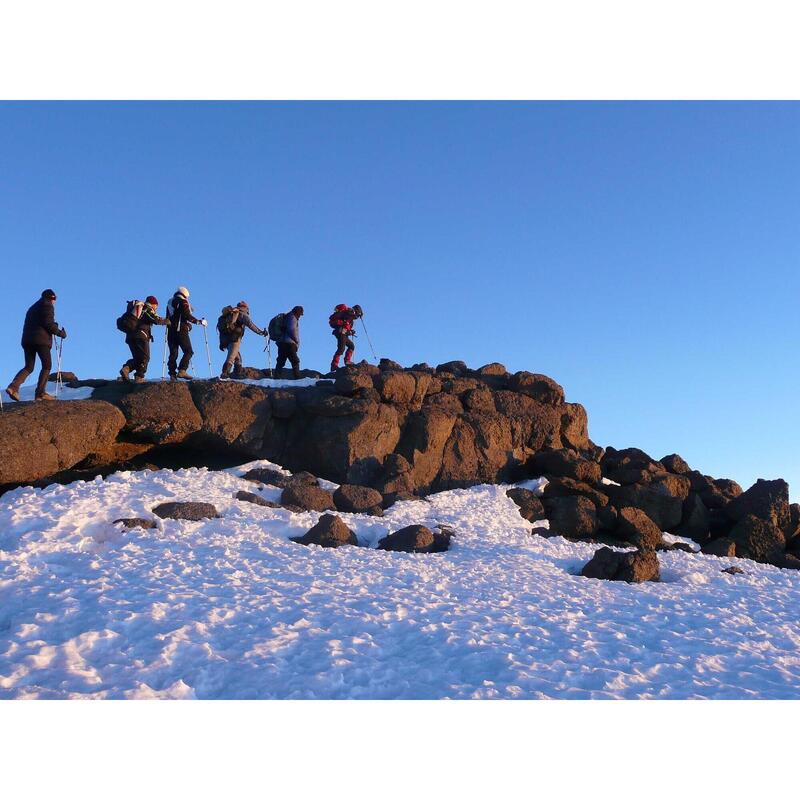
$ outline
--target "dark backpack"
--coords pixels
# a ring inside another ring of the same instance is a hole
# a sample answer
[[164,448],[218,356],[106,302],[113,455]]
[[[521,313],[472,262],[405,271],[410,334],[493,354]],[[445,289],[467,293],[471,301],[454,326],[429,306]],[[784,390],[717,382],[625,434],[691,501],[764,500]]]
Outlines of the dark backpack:
[[124,314],[117,318],[116,323],[118,330],[128,335],[133,334],[138,328],[141,319],[135,315],[135,301],[128,301],[126,310]]
[[217,323],[217,330],[222,334],[232,334],[236,332],[239,313],[239,309],[231,306],[227,306],[223,308]]
[[286,313],[280,313],[271,319],[268,325],[268,336],[274,341],[276,341],[283,336],[285,329],[285,323]]

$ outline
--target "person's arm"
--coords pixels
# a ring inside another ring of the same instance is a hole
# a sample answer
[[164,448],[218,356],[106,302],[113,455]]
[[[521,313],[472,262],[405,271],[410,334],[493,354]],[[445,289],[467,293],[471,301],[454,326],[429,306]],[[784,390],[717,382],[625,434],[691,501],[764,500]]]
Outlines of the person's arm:
[[293,314],[289,314],[286,328],[287,336],[289,339],[299,347],[300,342],[299,339],[299,329],[298,318]]
[[58,326],[54,318],[54,308],[52,304],[46,303],[43,308],[41,322],[42,326],[49,334],[61,337],[65,337],[65,331]]
[[161,317],[156,314],[151,308],[145,307],[143,313],[143,317],[146,315],[147,320],[152,324],[159,325],[170,325],[169,320],[165,317]]
[[262,336],[266,335],[266,331],[259,328],[255,325],[247,314],[240,313],[240,318],[249,329],[256,334]]
[[202,324],[202,320],[197,318],[193,316],[191,312],[191,308],[187,300],[181,300],[182,306],[182,313],[184,317],[188,321],[193,324]]

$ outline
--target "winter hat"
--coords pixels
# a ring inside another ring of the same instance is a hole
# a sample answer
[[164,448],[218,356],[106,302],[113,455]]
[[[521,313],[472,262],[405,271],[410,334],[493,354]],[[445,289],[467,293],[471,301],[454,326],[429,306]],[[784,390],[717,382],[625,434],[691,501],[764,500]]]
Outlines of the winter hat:
[[188,288],[181,286],[179,286],[176,292],[182,295],[188,300],[190,294]]
[[303,315],[304,314],[304,310],[302,306],[296,306],[292,309],[291,313],[296,314],[294,315],[298,317]]
[[245,310],[249,310],[249,306],[247,302],[243,300],[242,300],[237,304],[237,308],[243,309]]
[[159,305],[158,301],[156,297],[151,295],[147,297],[145,302],[150,305],[153,306],[157,306]]
[[50,300],[55,300],[56,296],[55,292],[51,289],[45,289],[41,295],[42,298]]

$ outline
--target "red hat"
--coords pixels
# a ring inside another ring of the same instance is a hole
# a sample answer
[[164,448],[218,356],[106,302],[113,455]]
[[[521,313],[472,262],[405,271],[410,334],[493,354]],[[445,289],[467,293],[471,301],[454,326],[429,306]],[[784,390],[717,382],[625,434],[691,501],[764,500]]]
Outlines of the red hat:
[[146,303],[147,303],[153,306],[157,306],[159,305],[158,301],[156,297],[151,295],[146,298]]

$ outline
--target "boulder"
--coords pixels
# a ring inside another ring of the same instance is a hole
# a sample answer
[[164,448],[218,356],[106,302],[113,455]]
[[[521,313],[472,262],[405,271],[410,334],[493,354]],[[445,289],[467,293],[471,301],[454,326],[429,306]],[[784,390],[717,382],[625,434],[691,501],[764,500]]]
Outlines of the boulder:
[[737,556],[751,559],[763,563],[775,563],[784,556],[786,544],[784,535],[779,527],[771,522],[751,514],[747,514],[737,522],[731,531],[730,538],[735,543]]
[[[132,387],[124,387],[127,391],[118,398],[117,404],[127,420],[123,431],[135,440],[148,442],[159,445],[181,443],[191,435],[201,430],[203,426],[203,420],[199,411],[194,402],[189,384],[171,381],[149,384],[143,384]],[[95,393],[104,392],[104,389],[97,389]]]
[[609,501],[607,496],[589,484],[569,478],[561,477],[550,477],[543,493],[543,497],[568,496],[582,496],[586,497],[592,501],[598,509],[607,505]]
[[458,416],[438,410],[437,408],[426,407],[409,415],[401,438],[395,450],[404,457],[411,466],[411,474],[417,489],[426,489],[432,486],[442,467],[442,458],[445,448]]
[[121,524],[126,529],[134,529],[138,528],[143,529],[156,529],[158,526],[155,520],[147,518],[120,518],[114,520],[112,524]]
[[699,494],[691,491],[683,503],[682,519],[680,525],[675,529],[675,533],[682,537],[690,538],[702,544],[711,537],[709,512]]
[[117,436],[125,424],[125,418],[119,409],[108,403],[95,400],[82,400],[65,402],[6,404],[0,418],[0,485],[29,483],[52,476],[77,465],[93,453],[105,452],[113,447]]
[[721,570],[722,573],[731,574],[729,575],[745,574],[744,570],[736,566],[730,566]]
[[409,404],[413,400],[416,390],[416,382],[414,376],[403,371],[384,371],[374,378],[374,386],[383,402],[398,404]]
[[372,376],[363,372],[346,372],[338,371],[334,383],[334,388],[337,393],[348,395],[353,394],[361,390],[374,388]]
[[683,510],[683,500],[679,497],[674,497],[657,488],[646,485],[635,484],[627,486],[604,485],[604,490],[608,495],[612,503],[619,508],[626,506],[637,508],[643,511],[654,521],[661,531],[672,532],[681,522]]
[[726,537],[721,537],[712,540],[701,545],[701,553],[708,555],[712,555],[720,557],[731,557],[736,556],[736,544],[730,539]]
[[644,512],[637,508],[624,507],[619,509],[617,531],[617,535],[640,549],[654,549],[663,543],[662,531]]
[[236,493],[235,498],[241,501],[251,503],[259,506],[273,508],[281,508],[280,504],[268,500],[257,494],[241,490]]
[[684,475],[692,471],[691,469],[685,460],[677,454],[672,454],[662,458],[660,462],[668,472],[680,475]]
[[604,506],[597,508],[598,531],[606,534],[613,533],[617,529],[619,514],[618,510],[613,506],[609,504]]
[[242,477],[245,480],[261,483],[274,486],[281,488],[285,488],[291,484],[299,484],[313,486],[320,486],[317,478],[304,470],[293,475],[286,475],[274,469],[268,468],[255,468],[246,472]]
[[561,406],[564,402],[564,391],[562,387],[550,378],[544,375],[521,371],[514,374],[509,381],[509,389],[527,395],[544,404],[555,406]]
[[519,487],[508,489],[506,494],[519,508],[519,512],[523,519],[532,522],[547,519],[542,502],[533,491]]
[[377,548],[381,550],[412,553],[430,553],[443,552],[449,549],[452,532],[448,529],[439,529],[435,532],[422,525],[410,525],[386,536],[378,542]]
[[594,536],[598,528],[597,516],[594,504],[587,498],[580,496],[546,498],[542,501],[549,523],[549,535],[577,539],[589,539]]
[[726,516],[734,522],[738,522],[747,516],[751,515],[770,523],[782,531],[790,530],[791,516],[789,505],[789,486],[783,479],[771,480],[760,479],[745,492],[728,503],[724,509]]
[[399,363],[393,360],[386,358],[381,358],[378,365],[379,370],[382,371],[401,370],[404,368]]
[[498,362],[493,362],[482,366],[475,370],[474,373],[481,376],[504,376],[508,374],[507,368],[502,364]]
[[169,519],[193,521],[197,521],[208,519],[219,518],[219,513],[213,504],[202,502],[166,502],[159,505],[152,509],[153,513],[163,519]]
[[578,403],[563,403],[561,417],[561,439],[564,447],[582,451],[587,450],[590,446],[588,434],[588,417],[585,407]]
[[298,507],[308,511],[331,511],[336,509],[332,494],[318,486],[307,485],[297,482],[293,482],[283,489],[281,496],[281,505]]
[[492,414],[496,413],[495,404],[493,394],[489,389],[481,388],[468,390],[465,394],[463,400],[464,407],[469,411],[483,412]]
[[333,495],[333,500],[338,511],[349,513],[361,513],[376,516],[383,516],[383,495],[375,489],[363,486],[345,484],[336,489]]
[[330,514],[325,514],[319,520],[303,537],[292,537],[292,541],[305,545],[313,544],[326,548],[334,548],[346,545],[357,545],[358,541],[352,530],[337,516]]
[[437,373],[448,373],[458,377],[462,376],[467,374],[469,370],[465,362],[461,361],[450,361],[439,365],[435,368]]
[[236,382],[192,381],[188,387],[195,405],[202,419],[201,428],[196,438],[201,439],[204,444],[217,447],[226,446],[257,458],[263,447],[263,434],[266,424],[272,413],[269,390],[262,387]]
[[591,484],[601,482],[601,468],[597,463],[583,458],[573,449],[561,449],[540,451],[531,456],[526,463],[526,469],[531,475],[538,476],[544,475],[570,478],[577,481]]
[[660,577],[658,558],[654,549],[640,550],[633,552],[617,552],[607,547],[603,547],[596,551],[593,557],[583,568],[581,572],[582,576],[591,578],[622,581],[633,583],[648,581],[658,581]]

